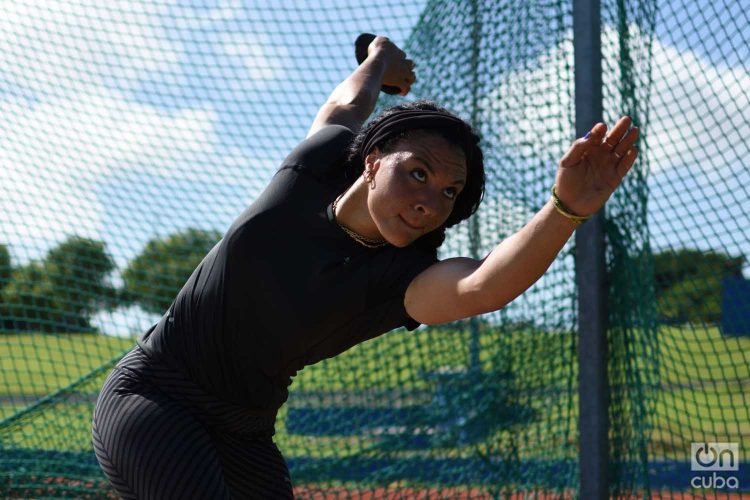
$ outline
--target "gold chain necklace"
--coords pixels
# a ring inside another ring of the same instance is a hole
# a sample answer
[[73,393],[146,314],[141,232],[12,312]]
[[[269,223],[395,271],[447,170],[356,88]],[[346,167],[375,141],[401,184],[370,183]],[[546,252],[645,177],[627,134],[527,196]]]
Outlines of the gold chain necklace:
[[368,248],[379,248],[389,243],[383,239],[373,239],[365,237],[353,231],[340,223],[336,216],[336,212],[337,204],[343,195],[343,194],[337,197],[332,204],[332,208],[333,218],[341,229],[349,236],[360,244]]

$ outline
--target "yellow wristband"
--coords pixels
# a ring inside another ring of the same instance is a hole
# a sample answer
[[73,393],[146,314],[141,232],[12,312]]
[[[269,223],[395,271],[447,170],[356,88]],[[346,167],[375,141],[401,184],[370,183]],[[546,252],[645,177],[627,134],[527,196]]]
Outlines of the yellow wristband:
[[577,226],[589,220],[591,216],[578,216],[568,211],[562,204],[559,198],[556,193],[556,185],[553,185],[551,190],[552,194],[552,198],[553,204],[558,213],[559,213],[571,221]]

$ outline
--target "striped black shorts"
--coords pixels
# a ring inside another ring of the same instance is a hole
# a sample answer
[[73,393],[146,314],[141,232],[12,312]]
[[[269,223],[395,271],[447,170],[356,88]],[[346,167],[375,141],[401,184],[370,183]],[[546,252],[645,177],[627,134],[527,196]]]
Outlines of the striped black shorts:
[[293,498],[289,470],[273,439],[275,413],[255,413],[218,399],[203,390],[176,370],[149,359],[137,345],[116,366],[107,379],[99,395],[93,417],[92,428],[94,450],[99,464],[118,493],[125,499],[207,498],[216,499]]

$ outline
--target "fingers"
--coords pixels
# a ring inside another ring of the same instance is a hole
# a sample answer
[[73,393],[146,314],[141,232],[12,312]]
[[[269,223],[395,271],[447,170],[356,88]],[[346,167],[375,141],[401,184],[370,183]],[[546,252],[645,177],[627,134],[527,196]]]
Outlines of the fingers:
[[616,163],[615,167],[618,174],[621,179],[624,177],[633,165],[638,153],[634,145],[639,137],[640,131],[638,127],[634,127],[630,128],[633,120],[626,116],[621,118],[607,135],[603,139],[602,146],[612,154],[616,159]]
[[640,130],[635,126],[627,131],[625,135],[615,147],[612,151],[612,154],[620,161],[626,154],[634,145],[639,135]]
[[404,96],[408,95],[409,91],[410,92],[412,85],[409,83],[405,83],[404,85],[400,87],[401,89],[401,93],[400,91],[399,95]]
[[632,121],[629,117],[623,116],[609,131],[604,123],[597,123],[587,135],[575,141],[567,153],[563,156],[560,165],[566,167],[574,165],[581,161],[588,152],[597,157],[605,157],[609,155],[613,155],[617,164],[618,172],[623,171],[622,176],[631,167],[637,155],[635,145],[641,131],[636,127],[630,128]]
[[566,167],[574,165],[578,163],[583,159],[584,155],[592,149],[600,144],[606,133],[607,129],[606,125],[602,123],[597,123],[589,132],[587,135],[576,140],[568,151],[563,157],[560,163],[561,167]]
[[406,74],[405,79],[410,84],[416,81],[416,76],[414,70],[416,65],[414,61],[406,58],[403,62],[404,67],[403,72]]
[[405,60],[406,58],[406,53],[401,49],[387,37],[383,36],[377,36],[370,44],[368,47],[368,55],[371,51],[370,49],[378,50],[376,49],[384,49],[390,51],[396,59]]
[[404,96],[408,94],[412,86],[417,79],[415,74],[414,69],[416,65],[414,61],[406,58],[403,62],[405,77],[404,75],[403,80],[403,84],[398,86],[402,89],[399,95]]
[[620,179],[624,178],[636,160],[638,153],[637,148],[634,146],[639,136],[640,132],[638,127],[631,127],[632,123],[631,117],[623,116],[603,138],[601,144],[602,148],[616,158],[615,168]]
[[[627,116],[622,116],[607,134],[604,138],[603,144],[614,150],[629,130],[632,120]],[[624,153],[625,150],[621,151]]]
[[612,149],[616,146],[627,131],[630,124],[630,118],[625,116],[620,118],[606,135],[603,139],[603,144],[607,146]]
[[406,53],[395,44],[388,37],[378,36],[373,39],[368,48],[370,56],[376,49],[386,63],[386,69],[383,81],[383,85],[397,87],[399,90],[398,94],[404,96],[408,94],[413,84],[416,80],[414,69],[416,65],[412,59],[408,59]]
[[621,179],[624,178],[634,163],[638,155],[638,150],[634,147],[630,148],[632,149],[628,149],[618,163],[616,167],[617,172]]

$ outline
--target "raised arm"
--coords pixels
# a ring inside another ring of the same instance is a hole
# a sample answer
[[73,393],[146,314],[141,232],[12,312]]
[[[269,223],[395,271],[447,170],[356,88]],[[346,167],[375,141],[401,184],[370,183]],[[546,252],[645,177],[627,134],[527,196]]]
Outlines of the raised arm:
[[413,71],[414,62],[406,58],[406,54],[387,38],[378,36],[369,45],[367,59],[355,69],[353,73],[337,86],[319,111],[307,135],[309,137],[325,125],[336,124],[346,126],[354,132],[358,131],[374,109],[381,88],[384,84],[400,87],[402,96],[407,95],[416,78]]
[[[543,275],[576,228],[576,223],[560,213],[551,200],[522,229],[501,243],[482,261],[467,258],[449,259],[437,263],[421,273],[414,279],[407,290],[404,303],[409,316],[422,323],[438,324],[500,309],[521,294]],[[638,154],[634,146],[639,132],[637,128],[630,129],[630,119],[623,116],[607,135],[607,127],[601,123],[596,125],[587,136],[576,141],[560,162],[556,182],[558,196],[566,212],[587,217],[600,209],[629,170]]]

